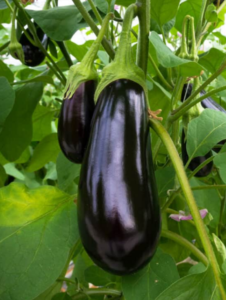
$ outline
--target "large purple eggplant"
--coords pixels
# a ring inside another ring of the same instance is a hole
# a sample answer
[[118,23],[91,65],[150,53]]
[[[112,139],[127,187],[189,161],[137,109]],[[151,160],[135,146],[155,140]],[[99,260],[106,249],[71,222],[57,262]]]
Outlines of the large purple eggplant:
[[109,272],[120,275],[130,274],[138,270],[148,263],[155,253],[160,234],[161,220],[157,189],[155,179],[152,157],[147,107],[143,88],[138,84],[129,80],[121,79],[112,82],[104,88],[99,97],[92,122],[91,133],[87,150],[83,161],[80,178],[78,204],[78,221],[80,234],[84,248],[96,264]]

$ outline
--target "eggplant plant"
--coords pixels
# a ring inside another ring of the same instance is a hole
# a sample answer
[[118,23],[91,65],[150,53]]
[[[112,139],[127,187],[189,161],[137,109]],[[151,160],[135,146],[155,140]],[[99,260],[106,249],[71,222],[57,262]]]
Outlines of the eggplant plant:
[[32,1],[0,0],[0,87],[0,267],[0,300],[75,300],[79,299],[116,300],[199,300],[226,299],[226,212],[225,208],[226,196],[226,82],[225,75],[226,65],[224,49],[225,40],[223,28],[226,2],[221,0],[181,0],[97,0],[72,0],[71,6],[60,0],[46,0],[44,4]]

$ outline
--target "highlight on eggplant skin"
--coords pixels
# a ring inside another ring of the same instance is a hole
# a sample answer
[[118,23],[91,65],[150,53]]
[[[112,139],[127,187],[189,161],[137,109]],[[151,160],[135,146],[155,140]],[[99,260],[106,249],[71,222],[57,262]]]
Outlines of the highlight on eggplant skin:
[[71,161],[78,164],[82,163],[83,158],[86,150],[89,137],[90,133],[90,126],[95,107],[94,99],[94,95],[96,87],[96,81],[91,80],[86,82],[81,83],[77,90],[75,92],[71,99],[65,99],[62,104],[61,110],[58,123],[58,140],[62,151],[67,158]]
[[161,218],[151,150],[150,131],[149,133],[147,106],[143,89],[140,85],[130,80],[121,79],[108,84],[99,96],[92,122],[92,129],[87,150],[83,162],[80,177],[78,197],[78,222],[81,240],[85,249],[94,262],[100,267],[113,274],[122,275],[133,273],[147,264],[155,253],[160,235],[161,225]]
[[[33,67],[37,66],[43,62],[45,58],[45,54],[43,53],[39,47],[33,45],[27,38],[24,32],[23,32],[21,36],[19,41],[22,46],[24,54],[24,61],[25,65]],[[48,46],[49,39],[48,37],[37,24],[33,24],[35,25],[37,34],[44,48],[47,50]],[[30,29],[26,29],[26,30],[31,37],[32,39],[33,37],[33,36],[29,30]]]

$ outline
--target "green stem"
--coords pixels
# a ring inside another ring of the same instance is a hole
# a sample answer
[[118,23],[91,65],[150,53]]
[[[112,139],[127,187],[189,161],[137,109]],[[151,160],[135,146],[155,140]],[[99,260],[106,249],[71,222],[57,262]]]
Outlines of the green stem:
[[210,241],[202,219],[197,206],[187,177],[181,160],[173,142],[172,141],[168,133],[162,124],[156,120],[150,119],[151,126],[154,130],[159,136],[162,140],[169,154],[180,184],[191,213],[204,248],[206,254],[210,262],[216,282],[216,283],[219,288],[223,300],[225,300],[226,296],[224,288],[221,279],[220,274],[220,270]]
[[58,41],[57,43],[62,53],[63,54],[66,61],[69,67],[70,67],[74,64],[73,63],[69,54],[66,47],[64,42],[62,41]]
[[107,295],[112,296],[120,296],[123,294],[120,291],[111,289],[103,288],[98,288],[96,289],[92,289],[86,290],[80,293],[73,296],[71,296],[73,300],[86,299],[90,296],[103,296]]
[[221,235],[221,231],[223,223],[223,218],[224,212],[226,201],[226,191],[223,198],[223,200],[221,202],[221,208],[219,221],[218,230],[218,234],[220,238]]
[[201,190],[216,189],[226,189],[226,185],[204,185],[206,186],[200,186],[190,188],[193,190]]
[[157,75],[162,82],[165,86],[167,88],[170,90],[174,89],[173,88],[172,85],[169,84],[167,80],[166,80],[156,64],[150,53],[148,54],[148,58],[151,63],[157,74]]
[[202,32],[202,27],[204,18],[204,14],[206,9],[206,6],[208,2],[208,0],[202,0],[201,13],[199,15],[199,19],[197,24],[196,33],[197,40],[199,39],[200,35]]
[[[95,23],[88,12],[87,11],[84,6],[80,0],[72,0],[75,5],[83,17],[85,21],[90,27],[95,34],[97,37],[99,33],[99,30]],[[106,51],[113,60],[115,55],[115,54],[114,50],[112,46],[106,38],[104,36],[102,43],[102,44]]]
[[61,278],[61,277],[56,280],[59,282],[67,282],[75,285],[77,283],[75,281],[65,277]]
[[187,240],[181,236],[175,233],[168,230],[166,230],[162,229],[161,236],[169,239],[176,242],[177,243],[181,245],[191,251],[192,254],[196,257],[206,266],[208,266],[208,260],[207,258],[200,250]]
[[98,11],[95,5],[92,0],[88,0],[89,3],[93,12],[97,19],[100,24],[102,24],[102,20],[101,16]]
[[46,0],[45,4],[43,8],[43,10],[46,10],[50,8],[50,4],[52,0]]
[[[173,122],[178,119],[182,116],[192,107],[198,103],[212,95],[220,92],[226,89],[226,86],[225,86],[212,90],[191,102],[196,95],[200,93],[208,84],[203,84],[183,103],[182,103],[180,107],[172,112],[170,118],[169,116],[169,121],[172,122]],[[187,105],[187,101],[189,100],[189,102]],[[198,90],[198,93],[197,92]]]
[[14,4],[18,7],[23,14],[27,22],[29,29],[31,32],[34,38],[37,45],[41,50],[48,58],[51,62],[56,70],[56,72],[54,69],[55,75],[58,71],[60,78],[61,76],[61,81],[64,86],[66,83],[66,79],[64,75],[60,69],[49,54],[43,46],[37,35],[34,25],[27,14],[27,13],[24,9],[19,3],[18,0],[13,0]]
[[139,36],[138,40],[137,59],[137,65],[141,68],[142,68],[146,76],[147,72],[147,67],[149,48],[149,41],[150,21],[150,0],[137,0],[138,11],[139,25]]
[[[191,178],[197,173],[205,166],[209,163],[214,160],[214,156],[211,156],[202,163],[190,174],[188,178],[190,179]],[[185,168],[186,169],[190,163],[190,162],[192,158],[190,159],[189,160],[186,165]]]

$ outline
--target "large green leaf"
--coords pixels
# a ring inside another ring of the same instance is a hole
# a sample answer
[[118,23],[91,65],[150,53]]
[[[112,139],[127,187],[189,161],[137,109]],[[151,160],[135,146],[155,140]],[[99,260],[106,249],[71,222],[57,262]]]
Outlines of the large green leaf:
[[69,52],[79,61],[81,61],[85,55],[86,53],[89,49],[93,42],[93,40],[88,40],[90,41],[87,41],[83,44],[82,45],[78,45],[74,43],[71,41],[66,41],[66,45]]
[[226,183],[226,153],[219,153],[219,154],[215,156],[214,161],[214,163],[217,168],[219,172],[220,176],[224,183]]
[[50,108],[39,105],[38,104],[32,116],[33,128],[33,132],[32,141],[40,141],[46,136],[52,132],[51,126],[51,122],[53,118],[55,112]]
[[203,156],[211,150],[217,143],[226,138],[226,115],[222,112],[209,109],[205,109],[200,116],[194,119],[190,122],[188,126],[187,139],[187,150],[189,157]]
[[[208,300],[220,300],[221,298],[218,286],[216,284],[213,273],[211,268],[203,273],[186,276],[174,283],[167,289],[160,294],[156,299],[157,300],[199,300],[203,299]],[[225,278],[222,277],[224,284],[226,283]]]
[[[67,6],[57,7],[50,9],[46,10],[38,11],[27,10],[28,13],[42,29],[50,38],[57,41],[70,40],[75,31],[81,28],[79,23],[82,19],[81,15],[77,8],[73,5],[74,6]],[[88,11],[91,9],[88,3],[83,3]]]
[[[5,77],[0,77],[0,119],[0,131],[1,133],[1,129],[5,121],[13,107],[15,98],[15,93],[13,89],[11,87],[9,83]],[[0,63],[0,67],[1,69],[1,65]]]
[[0,61],[0,77],[6,77],[9,82],[13,82],[14,76],[12,72],[8,66],[1,60]]
[[88,282],[86,283],[91,283],[96,286],[104,286],[117,281],[117,277],[109,273],[98,267],[94,265],[92,265],[86,269],[84,273],[85,279]]
[[60,151],[60,149],[58,141],[57,133],[52,133],[44,138],[38,145],[35,149],[32,157],[30,161],[26,170],[29,172],[33,172],[40,169],[46,164],[50,161],[55,162]]
[[125,298],[125,300],[136,300],[140,299],[145,300],[152,300],[156,298],[159,294],[173,283],[179,279],[179,275],[174,261],[170,255],[162,253],[162,252],[159,248],[149,265],[137,273],[132,275],[123,277],[122,280],[122,287]]
[[52,300],[52,298],[55,294],[60,292],[62,286],[62,282],[57,282],[55,283],[44,292],[34,299],[35,300]]
[[76,208],[70,196],[53,187],[45,186],[31,190],[27,189],[23,184],[14,183],[0,190],[0,201],[1,205],[0,216],[0,241],[1,245],[0,250],[0,300],[31,300],[38,296],[54,283],[61,273],[67,261],[71,249],[78,239],[78,233],[76,217]]
[[36,106],[42,95],[43,87],[42,83],[32,83],[24,85],[21,89],[16,90],[16,97],[14,105],[4,124],[2,131],[0,134],[0,151],[8,161],[15,161],[21,156],[22,152],[26,149],[30,142],[32,137],[32,115],[34,111]]
[[175,17],[175,16],[177,12],[180,1],[181,0],[152,0],[151,3],[151,15],[154,20],[161,26],[162,26]]
[[159,64],[166,68],[179,67],[179,72],[180,72],[182,76],[192,76],[199,75],[203,68],[197,63],[195,62],[190,61],[186,59],[183,59],[175,55],[163,42],[159,36],[156,32],[152,32],[149,38],[151,43],[155,49]]
[[199,60],[199,64],[200,64],[206,68],[206,69],[212,73],[216,72],[219,68],[223,62],[225,58],[225,53],[215,48],[211,48],[208,52],[203,54],[200,58]]

